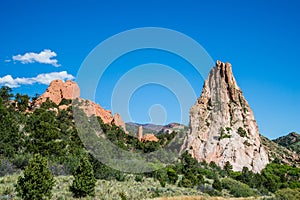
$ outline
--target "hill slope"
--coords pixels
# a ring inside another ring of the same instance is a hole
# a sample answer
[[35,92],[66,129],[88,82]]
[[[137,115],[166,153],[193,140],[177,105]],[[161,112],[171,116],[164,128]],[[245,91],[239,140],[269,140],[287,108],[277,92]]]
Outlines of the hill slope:
[[292,132],[285,136],[280,137],[272,141],[286,148],[299,154],[300,152],[300,134],[296,133],[297,132]]

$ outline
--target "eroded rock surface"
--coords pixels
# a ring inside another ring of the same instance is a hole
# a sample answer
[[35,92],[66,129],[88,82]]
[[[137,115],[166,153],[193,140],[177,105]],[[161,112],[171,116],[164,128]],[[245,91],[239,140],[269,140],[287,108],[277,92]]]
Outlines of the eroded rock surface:
[[233,166],[233,170],[240,171],[245,166],[255,172],[261,171],[269,161],[267,153],[261,143],[258,127],[252,111],[243,95],[242,91],[238,86],[232,72],[231,64],[217,61],[216,66],[212,68],[207,79],[204,84],[202,92],[196,103],[192,107],[190,111],[190,125],[191,131],[186,137],[181,150],[187,150],[199,161],[206,160],[208,163],[213,161],[222,168],[228,160]]

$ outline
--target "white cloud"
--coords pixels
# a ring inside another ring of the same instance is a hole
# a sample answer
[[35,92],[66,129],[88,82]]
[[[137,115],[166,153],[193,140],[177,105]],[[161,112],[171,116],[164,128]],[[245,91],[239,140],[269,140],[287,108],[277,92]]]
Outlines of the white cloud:
[[22,85],[31,85],[37,83],[42,84],[49,85],[51,81],[59,79],[61,80],[74,79],[74,76],[73,76],[65,71],[60,71],[62,72],[55,72],[40,74],[35,77],[25,78],[14,78],[10,75],[7,75],[3,77],[0,77],[0,85],[4,85],[13,88],[19,87]]
[[59,64],[57,59],[52,59],[58,55],[55,52],[48,49],[46,49],[38,53],[30,52],[23,54],[25,55],[19,55],[21,54],[12,57],[14,61],[19,61],[23,64],[39,62],[38,63],[46,64],[50,64],[56,67],[58,67],[61,65]]
[[3,61],[5,62],[11,62],[11,60],[10,59],[6,59],[6,60]]

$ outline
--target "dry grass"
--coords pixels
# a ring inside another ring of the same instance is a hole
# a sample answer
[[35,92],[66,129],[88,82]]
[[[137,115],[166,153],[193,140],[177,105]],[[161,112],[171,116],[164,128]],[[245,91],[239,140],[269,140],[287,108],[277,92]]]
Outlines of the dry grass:
[[[98,180],[96,184],[96,192],[95,197],[90,197],[82,198],[82,200],[121,200],[121,193],[127,200],[135,200],[150,199],[158,193],[159,195],[166,196],[201,195],[203,194],[199,191],[194,189],[184,188],[180,188],[173,185],[168,185],[163,188],[160,186],[159,182],[154,180],[150,178],[144,178],[143,182],[138,182],[134,181],[134,176],[130,175],[125,182],[119,182],[115,180],[108,181],[102,180]],[[52,191],[53,195],[52,200],[76,200],[72,196],[72,194],[69,190],[69,186],[71,185],[73,180],[72,176],[56,176],[55,179],[55,185]],[[0,200],[5,200],[9,199],[20,200],[20,198],[16,196],[16,191],[14,190],[14,186],[17,182],[19,174],[15,174],[13,175],[9,175],[4,177],[0,177]]]
[[[165,196],[163,197],[155,198],[155,200],[230,200],[228,199],[237,200],[250,200],[259,199],[258,197],[248,198],[210,197],[206,194],[202,193],[198,190],[187,188],[182,188],[167,184],[167,186],[163,188],[160,186],[159,182],[154,180],[150,178],[145,178],[142,182],[138,182],[134,181],[134,176],[128,176],[126,181],[120,182],[114,180],[108,181],[102,180],[98,180],[96,186],[96,192],[95,197],[90,197],[82,198],[82,200],[117,200],[122,199],[120,194],[123,194],[127,200],[132,200],[153,199],[157,191],[160,196]],[[70,176],[59,176],[54,178],[56,182],[52,192],[53,192],[53,196],[51,200],[76,200],[72,197],[72,193],[68,189],[72,182],[73,178]],[[9,199],[20,200],[20,198],[16,196],[16,192],[14,190],[14,186],[17,182],[19,174],[15,174],[7,176],[3,177],[0,177],[0,200],[5,200]]]

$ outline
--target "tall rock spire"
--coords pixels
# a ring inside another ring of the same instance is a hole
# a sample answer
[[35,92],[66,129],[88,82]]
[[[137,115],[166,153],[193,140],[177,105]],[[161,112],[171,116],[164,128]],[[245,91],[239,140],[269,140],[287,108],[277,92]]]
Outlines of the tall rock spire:
[[202,92],[196,103],[192,107],[190,111],[190,124],[191,130],[185,139],[184,145],[182,146],[182,150],[187,150],[199,161],[205,160],[209,162],[213,161],[222,168],[228,160],[233,166],[233,170],[240,171],[244,166],[255,172],[261,171],[269,161],[267,154],[261,143],[258,127],[252,111],[250,107],[245,99],[241,90],[238,86],[232,72],[231,64],[217,61],[216,66],[212,68],[207,79],[204,84]]

